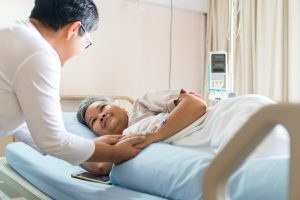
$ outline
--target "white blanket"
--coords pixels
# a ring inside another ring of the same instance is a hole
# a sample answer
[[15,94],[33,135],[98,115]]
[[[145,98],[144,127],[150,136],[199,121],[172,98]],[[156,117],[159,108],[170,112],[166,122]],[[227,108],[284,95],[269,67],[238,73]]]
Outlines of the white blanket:
[[[175,136],[180,139],[170,142],[175,145],[183,146],[198,150],[205,151],[216,155],[228,142],[244,123],[257,111],[264,106],[274,104],[275,102],[265,97],[257,95],[245,95],[227,99],[222,101],[213,107],[208,109],[207,113],[203,117],[196,121],[197,125],[192,128],[187,127]],[[280,124],[272,130],[272,132],[255,151],[251,156],[258,157],[265,157],[283,155],[287,155],[289,152],[289,138],[285,129]],[[194,122],[191,126],[195,125]],[[195,130],[193,131],[187,131],[189,130]]]

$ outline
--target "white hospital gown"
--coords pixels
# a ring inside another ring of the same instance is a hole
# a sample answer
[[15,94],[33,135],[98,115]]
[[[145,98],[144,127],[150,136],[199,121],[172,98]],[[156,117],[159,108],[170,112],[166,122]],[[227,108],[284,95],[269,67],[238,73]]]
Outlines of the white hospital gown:
[[[129,117],[129,127],[123,131],[123,135],[128,135],[143,134],[143,135],[151,133],[154,128],[159,126],[163,123],[170,113],[175,107],[174,101],[178,99],[180,94],[181,90],[167,90],[163,91],[159,91],[152,93],[148,93],[141,98],[135,101],[134,106],[133,104],[133,109]],[[200,126],[203,122],[207,115],[200,118],[187,127],[180,131],[176,134],[163,141],[171,144],[195,132],[199,131]],[[203,141],[207,146],[208,142],[204,139],[200,141]]]
[[165,91],[158,91],[153,93],[149,93],[145,94],[142,98],[136,100],[133,106],[132,111],[129,116],[129,127],[123,131],[123,135],[142,134],[146,134],[150,132],[153,127],[158,125],[162,123],[168,115],[175,107],[174,101],[177,100],[180,94],[180,90],[167,90]]

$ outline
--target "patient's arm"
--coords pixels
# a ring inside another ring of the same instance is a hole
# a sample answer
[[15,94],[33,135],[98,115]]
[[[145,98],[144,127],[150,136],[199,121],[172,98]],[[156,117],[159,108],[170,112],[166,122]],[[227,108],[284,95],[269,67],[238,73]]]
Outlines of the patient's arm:
[[109,175],[110,172],[112,167],[112,163],[106,162],[84,162],[81,166],[88,171],[91,172],[101,175]]
[[147,134],[145,142],[137,146],[138,148],[142,148],[154,142],[162,141],[169,137],[170,137],[186,127],[202,116],[206,113],[206,104],[204,100],[193,94],[186,93],[182,93],[179,97],[175,102],[176,107],[172,111],[166,119],[164,124],[156,132],[152,134]]

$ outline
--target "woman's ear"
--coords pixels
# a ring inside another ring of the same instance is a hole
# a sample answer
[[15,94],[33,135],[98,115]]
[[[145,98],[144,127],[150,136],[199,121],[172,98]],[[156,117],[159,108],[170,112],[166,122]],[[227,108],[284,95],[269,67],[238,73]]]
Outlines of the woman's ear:
[[72,37],[77,35],[81,25],[81,22],[80,21],[77,21],[69,23],[66,27],[67,38],[69,41]]

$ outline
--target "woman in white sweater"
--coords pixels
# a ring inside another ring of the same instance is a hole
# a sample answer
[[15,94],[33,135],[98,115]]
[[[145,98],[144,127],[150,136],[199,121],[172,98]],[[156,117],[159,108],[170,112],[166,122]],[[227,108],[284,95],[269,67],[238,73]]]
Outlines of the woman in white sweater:
[[61,68],[67,60],[79,54],[86,48],[91,46],[90,32],[94,31],[98,25],[98,13],[97,8],[92,0],[36,0],[35,5],[31,13],[29,20],[23,21],[17,21],[9,26],[0,28],[0,136],[16,133],[22,127],[28,128],[34,140],[38,147],[43,153],[52,155],[65,160],[73,164],[79,164],[87,160],[92,161],[105,161],[117,163],[123,162],[135,156],[141,150],[133,146],[144,141],[144,137],[135,137],[123,139],[120,137],[108,136],[97,139],[93,141],[82,138],[66,131],[63,122],[60,103],[59,90]]

